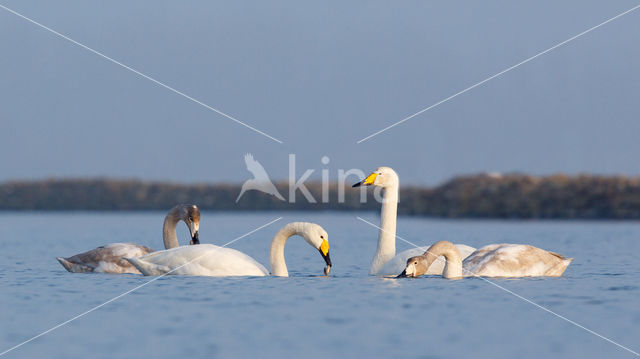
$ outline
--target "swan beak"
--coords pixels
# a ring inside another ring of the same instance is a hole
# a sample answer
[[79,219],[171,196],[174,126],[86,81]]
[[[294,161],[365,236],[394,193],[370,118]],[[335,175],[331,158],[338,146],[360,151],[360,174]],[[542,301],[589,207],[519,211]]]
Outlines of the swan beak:
[[199,239],[199,233],[197,229],[192,235],[192,240],[190,242],[191,245],[195,245],[200,244]]
[[184,221],[187,223],[191,236],[190,246],[191,245],[195,245],[200,244],[199,239],[199,221],[187,221],[189,222]]
[[352,187],[369,186],[373,184],[377,175],[377,173],[372,173],[368,176],[362,181],[354,184]]
[[407,269],[403,270],[404,271],[395,278],[403,278],[407,277],[406,270]]
[[323,238],[323,240],[321,244],[318,249],[327,266],[324,270],[325,275],[328,275],[332,265],[329,252],[329,244],[327,240]]
[[331,269],[332,265],[329,253],[327,251],[327,253],[325,256],[321,251],[321,254],[327,266],[326,267],[324,270],[325,277],[326,276],[329,274],[329,273]]
[[327,266],[330,267],[332,266],[332,264],[329,253],[327,251],[327,254],[325,255],[321,252],[323,259],[324,259]]

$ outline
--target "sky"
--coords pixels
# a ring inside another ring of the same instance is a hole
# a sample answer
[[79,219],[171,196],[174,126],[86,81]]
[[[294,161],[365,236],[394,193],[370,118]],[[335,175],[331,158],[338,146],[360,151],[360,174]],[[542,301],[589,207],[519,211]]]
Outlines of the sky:
[[[319,178],[322,168],[335,180],[338,169],[360,169],[367,172],[383,165],[393,167],[406,184],[433,185],[457,175],[481,172],[520,172],[542,175],[557,173],[640,174],[640,8],[363,142],[359,140],[638,5],[637,1],[472,1],[268,1],[110,1],[106,2],[1,0],[1,4],[283,142],[278,143],[168,89],[0,8],[0,180],[82,177],[132,178],[180,182],[241,182],[251,177],[242,158],[251,152],[275,181],[289,179],[289,154],[295,154],[297,178],[307,169],[316,169],[311,178]],[[320,161],[325,155],[330,159],[326,166]]]

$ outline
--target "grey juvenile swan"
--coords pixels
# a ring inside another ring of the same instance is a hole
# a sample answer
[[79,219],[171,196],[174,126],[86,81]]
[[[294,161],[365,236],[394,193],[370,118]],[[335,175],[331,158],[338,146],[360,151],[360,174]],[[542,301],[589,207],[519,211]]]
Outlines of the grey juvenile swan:
[[515,244],[493,244],[480,248],[471,254],[463,261],[459,251],[451,242],[441,241],[432,245],[423,255],[412,257],[407,260],[405,269],[398,277],[415,277],[425,274],[431,265],[438,257],[443,256],[446,260],[445,270],[442,274],[443,278],[451,279],[474,276],[497,277],[529,277],[546,276],[557,277],[561,276],[573,259],[529,245]]
[[[57,258],[61,265],[70,272],[80,273],[91,272],[116,273],[131,273],[142,274],[124,258],[143,256],[154,251],[147,247],[132,243],[112,243],[95,249],[66,258],[58,257]],[[165,218],[163,229],[163,238],[165,249],[175,248],[179,246],[176,230],[177,223],[182,220],[186,223],[189,228],[192,238],[190,244],[199,244],[199,238],[198,234],[200,215],[199,209],[196,205],[186,204],[180,204],[171,209]]]

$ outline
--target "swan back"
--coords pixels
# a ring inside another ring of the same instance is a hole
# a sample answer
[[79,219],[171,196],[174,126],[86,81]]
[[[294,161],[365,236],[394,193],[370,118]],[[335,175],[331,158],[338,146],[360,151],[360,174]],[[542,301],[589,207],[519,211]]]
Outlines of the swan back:
[[473,275],[495,277],[515,277],[538,276],[561,276],[573,259],[565,257],[559,254],[541,249],[530,245],[514,244],[493,244],[481,248],[477,250],[464,260],[463,265],[465,275]]
[[137,258],[125,258],[145,275],[161,275],[165,274],[180,275],[213,276],[264,276],[269,274],[266,268],[249,256],[239,251],[210,244],[202,244],[193,246],[183,246],[153,253]]
[[142,256],[154,251],[147,247],[131,243],[112,243],[95,249],[66,258],[57,257],[57,260],[70,272],[93,272],[116,273],[130,273],[141,274],[138,270],[123,258],[126,257],[133,257]]

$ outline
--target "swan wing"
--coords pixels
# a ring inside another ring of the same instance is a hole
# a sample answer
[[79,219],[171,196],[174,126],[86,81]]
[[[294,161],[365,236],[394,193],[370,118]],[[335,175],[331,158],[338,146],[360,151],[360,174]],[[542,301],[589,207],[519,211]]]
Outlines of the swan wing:
[[213,276],[263,276],[268,275],[267,269],[248,255],[234,249],[216,246],[211,244],[202,244],[191,246],[184,246],[156,252],[137,258],[128,258],[129,261],[145,275],[161,275],[165,274],[180,275]]
[[115,273],[132,273],[141,274],[138,270],[123,258],[143,256],[154,251],[147,247],[131,243],[112,243],[98,248],[66,258],[57,258],[60,263],[70,272],[92,272]]
[[518,277],[541,276],[560,276],[572,260],[561,255],[528,245],[514,244],[494,244],[480,248],[463,261],[464,275],[466,276],[473,275],[493,277]]

